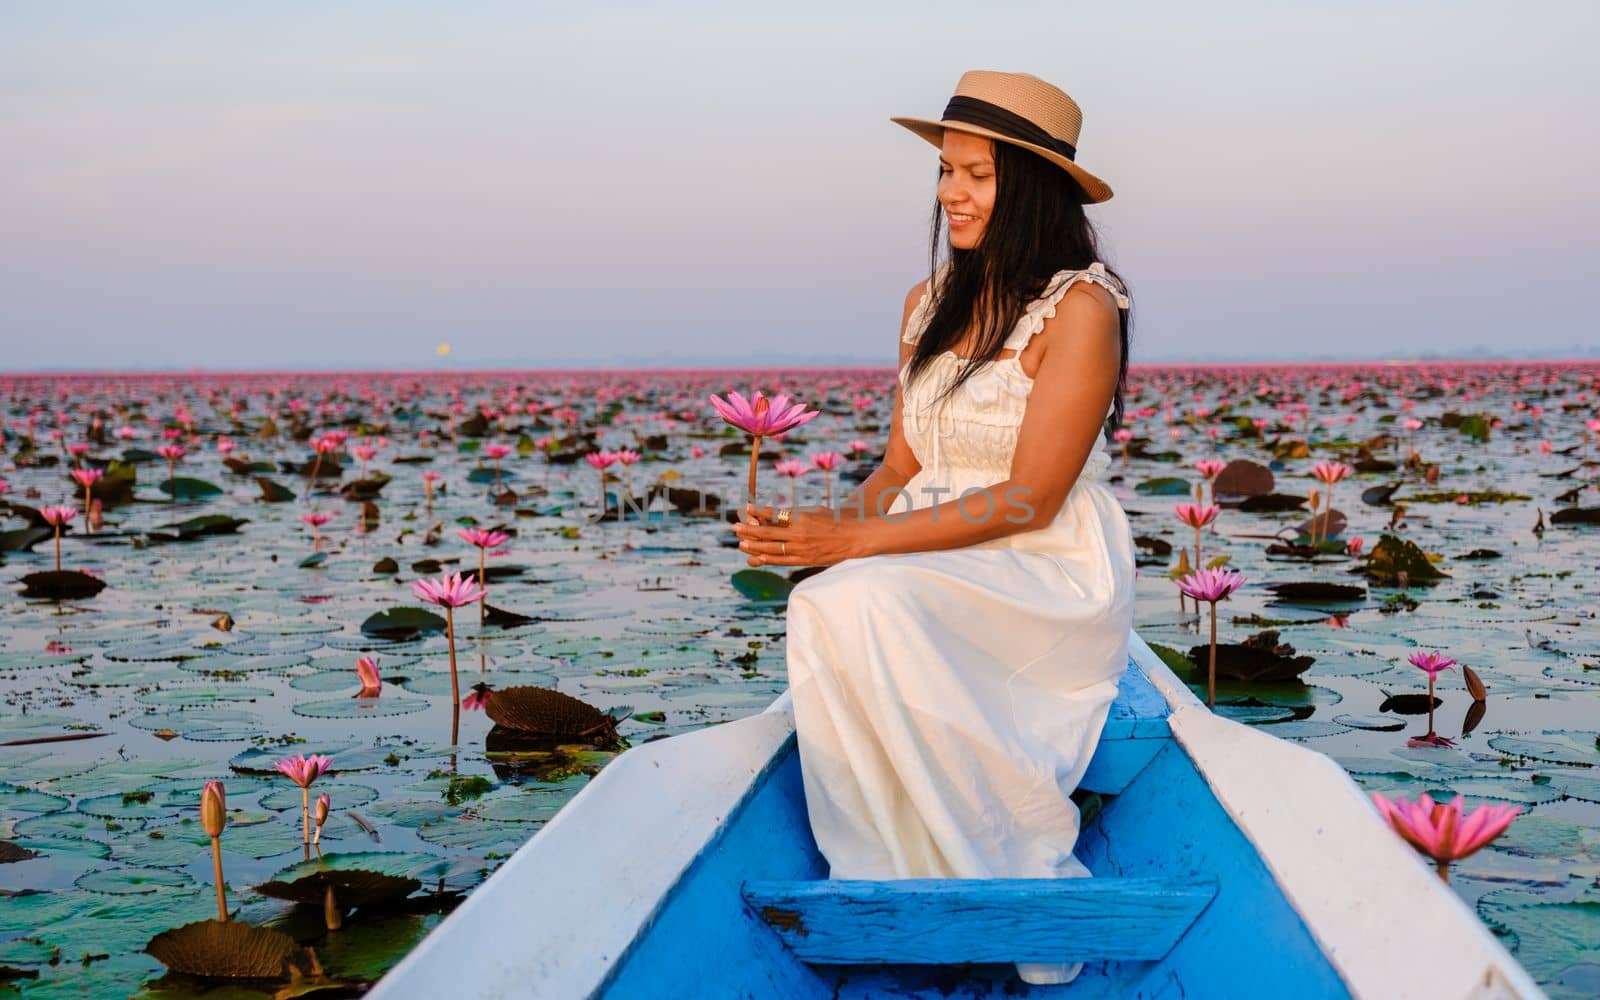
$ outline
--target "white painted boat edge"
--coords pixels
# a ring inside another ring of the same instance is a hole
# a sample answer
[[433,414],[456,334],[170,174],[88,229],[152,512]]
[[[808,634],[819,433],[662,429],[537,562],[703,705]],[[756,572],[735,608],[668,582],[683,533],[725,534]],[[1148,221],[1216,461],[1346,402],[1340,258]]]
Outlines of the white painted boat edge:
[[[1334,760],[1311,749],[1211,713],[1135,632],[1130,638],[1130,655],[1169,702],[1171,730],[1236,825],[1251,843],[1354,996],[1387,1000],[1469,998],[1476,1000],[1534,1000],[1546,994],[1454,891],[1440,882],[1428,863],[1388,827],[1359,786]],[[1307,824],[1313,816],[1316,824],[1308,837]]]
[[792,718],[782,710],[762,713],[629,749],[601,770],[578,794],[365,995],[374,1000],[407,1000],[417,996],[546,997],[568,1000],[592,994],[668,897],[671,889],[708,844],[793,732]]

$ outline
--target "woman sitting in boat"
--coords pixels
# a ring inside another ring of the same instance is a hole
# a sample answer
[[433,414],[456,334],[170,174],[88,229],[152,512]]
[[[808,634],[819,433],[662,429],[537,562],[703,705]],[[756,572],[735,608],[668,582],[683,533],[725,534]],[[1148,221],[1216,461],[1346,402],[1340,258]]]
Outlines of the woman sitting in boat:
[[[1088,877],[1073,853],[1081,817],[1070,796],[1086,771],[1127,661],[1135,585],[1133,542],[1125,513],[1107,485],[1106,422],[1120,423],[1127,372],[1129,300],[1121,280],[1104,264],[1083,205],[1108,201],[1112,189],[1075,162],[1082,114],[1070,95],[1032,75],[974,70],[962,76],[940,120],[892,118],[940,149],[928,278],[905,296],[896,398],[887,450],[878,468],[836,509],[747,507],[737,531],[752,566],[824,566],[794,588],[788,602],[787,661],[811,829],[834,879]],[[1017,963],[1028,983],[1070,982],[1082,964]]]

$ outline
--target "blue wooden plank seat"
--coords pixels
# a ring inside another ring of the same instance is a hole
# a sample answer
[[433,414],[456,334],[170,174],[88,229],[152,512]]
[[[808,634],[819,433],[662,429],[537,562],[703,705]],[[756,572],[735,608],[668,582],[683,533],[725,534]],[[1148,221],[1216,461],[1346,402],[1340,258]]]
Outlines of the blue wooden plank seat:
[[[1163,959],[1217,894],[1216,878],[1107,877],[1103,878],[832,880],[751,880],[740,885],[745,904],[803,961],[813,964],[945,964],[991,962],[1151,961]],[[1109,795],[1122,792],[1172,739],[1167,701],[1131,659],[1080,788]]]
[[801,960],[811,964],[942,964],[1027,961],[1054,962],[1117,960],[1150,961],[1163,959],[1217,894],[1216,879],[1111,878],[746,881],[742,886],[743,899]]

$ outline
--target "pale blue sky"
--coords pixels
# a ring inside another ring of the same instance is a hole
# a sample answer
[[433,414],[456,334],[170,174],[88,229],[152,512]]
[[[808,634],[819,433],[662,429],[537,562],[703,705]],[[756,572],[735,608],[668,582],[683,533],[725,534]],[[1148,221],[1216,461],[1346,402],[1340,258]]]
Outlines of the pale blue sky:
[[452,343],[450,366],[750,362],[789,358],[893,364],[902,295],[923,272],[936,151],[887,117],[939,114],[960,72],[971,67],[1033,72],[1068,90],[1085,110],[1077,160],[1116,188],[1113,201],[1090,209],[1137,301],[1133,359],[1385,356],[1595,346],[1594,276],[1600,272],[1598,4],[1588,0],[1528,3],[820,3],[768,4],[33,2],[6,1],[0,25],[0,367],[435,367],[438,342]]

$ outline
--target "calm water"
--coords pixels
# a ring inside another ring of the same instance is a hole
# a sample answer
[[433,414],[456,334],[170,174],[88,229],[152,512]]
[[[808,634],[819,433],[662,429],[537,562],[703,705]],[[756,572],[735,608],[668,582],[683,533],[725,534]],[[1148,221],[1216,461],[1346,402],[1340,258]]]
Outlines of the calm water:
[[[626,472],[635,496],[653,482],[736,499],[748,465],[748,439],[723,427],[705,394],[756,388],[793,394],[825,415],[762,450],[801,458],[866,442],[834,475],[838,491],[871,469],[885,441],[892,372],[808,371],[4,379],[6,499],[17,505],[83,504],[69,467],[122,460],[136,475],[129,502],[106,502],[97,532],[76,521],[61,543],[62,567],[102,578],[97,596],[61,602],[13,595],[0,629],[0,743],[100,732],[95,738],[0,746],[0,938],[0,995],[198,996],[209,984],[171,974],[143,948],[159,932],[216,915],[209,843],[197,820],[200,784],[224,779],[231,814],[221,842],[232,919],[280,930],[315,951],[326,977],[357,985],[375,980],[622,748],[757,712],[784,689],[782,580],[766,601],[751,579],[722,519],[675,512],[660,498],[647,517],[597,523],[601,477],[580,454],[632,446],[644,456]],[[1596,365],[1137,369],[1128,402],[1131,456],[1111,473],[1141,544],[1139,631],[1149,642],[1181,654],[1205,640],[1166,572],[1194,535],[1171,512],[1199,480],[1195,458],[1249,459],[1272,470],[1272,493],[1305,496],[1315,461],[1403,458],[1414,446],[1422,467],[1357,473],[1333,487],[1333,505],[1349,522],[1333,539],[1364,538],[1363,556],[1269,554],[1273,535],[1292,540],[1308,509],[1250,514],[1230,501],[1202,539],[1203,559],[1225,554],[1249,583],[1222,606],[1219,640],[1236,643],[1269,627],[1313,663],[1297,682],[1221,684],[1218,710],[1334,756],[1370,790],[1515,802],[1529,810],[1498,843],[1453,867],[1452,884],[1557,997],[1600,993],[1600,634],[1593,612],[1600,533],[1553,518],[1560,509],[1599,507],[1600,438],[1584,443],[1597,410]],[[555,687],[617,718],[621,744],[516,738],[477,711],[461,711],[455,744],[446,637],[398,641],[362,632],[373,613],[418,606],[410,582],[478,564],[462,526],[501,527],[514,535],[489,561],[489,604],[533,619],[517,626],[480,626],[475,606],[456,612],[460,685]],[[316,869],[301,841],[299,789],[271,768],[280,755],[329,753],[335,769],[312,787],[332,797],[319,865],[415,879],[409,899],[350,911],[331,933],[318,906],[297,906],[254,889]],[[1417,544],[1448,576],[1431,585],[1383,586],[1356,573],[1385,533]],[[1434,730],[1454,746],[1408,746],[1427,731],[1425,674],[1405,662],[1416,649],[1440,649],[1473,669],[1490,690],[1477,711],[1458,670],[1441,674]],[[49,536],[27,548],[25,511],[5,520],[7,581],[55,566]],[[306,490],[313,437],[343,429],[342,473]],[[366,476],[388,475],[367,508],[336,490],[362,477],[353,446],[377,447]],[[1357,586],[1353,596],[1280,599],[1270,585],[1314,581]],[[377,656],[385,684],[378,699],[353,698],[358,656]],[[176,469],[186,500],[167,496],[163,428],[188,449]],[[308,511],[332,512],[313,564]],[[820,499],[823,473],[814,469],[798,481],[802,501]],[[499,462],[505,495],[494,498],[493,443],[514,449]],[[763,457],[762,492],[788,490]],[[239,466],[225,467],[218,436],[233,440]],[[270,983],[228,991],[228,995],[271,995]],[[1399,483],[1390,503],[1362,492]],[[442,476],[429,506],[423,470]],[[624,483],[606,482],[614,507]]]

